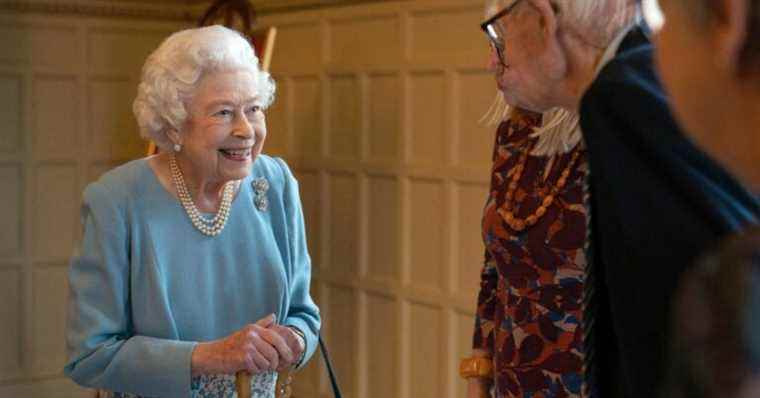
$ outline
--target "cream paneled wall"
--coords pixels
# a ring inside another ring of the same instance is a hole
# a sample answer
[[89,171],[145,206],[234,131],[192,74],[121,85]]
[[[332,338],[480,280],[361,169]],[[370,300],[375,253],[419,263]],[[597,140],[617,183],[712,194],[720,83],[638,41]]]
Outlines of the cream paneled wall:
[[[477,124],[495,94],[492,77],[485,69],[487,47],[478,27],[482,13],[480,0],[416,0],[265,15],[261,21],[279,26],[272,70],[278,82],[277,102],[268,113],[269,135],[266,152],[287,158],[299,177],[314,265],[313,293],[325,316],[324,332],[346,397],[462,397],[465,385],[456,376],[459,358],[469,353],[475,298],[482,259],[479,225],[487,188],[493,128]],[[175,13],[167,20],[145,17],[162,11],[119,13],[114,5],[105,8],[116,14],[109,18],[0,12],[0,118],[0,217],[5,221],[0,233],[0,392],[0,397],[80,397],[85,393],[62,378],[67,263],[79,236],[78,206],[82,189],[102,172],[144,152],[130,111],[140,65],[149,51],[170,32],[184,26]],[[321,361],[315,360],[297,379],[297,397],[328,396],[329,388]]]
[[[463,397],[465,385],[457,376],[458,359],[469,354],[479,273],[483,254],[480,232],[481,211],[487,194],[494,127],[482,127],[478,122],[495,95],[494,79],[486,69],[487,44],[478,27],[482,14],[481,0],[417,0],[266,15],[261,22],[278,26],[278,38],[271,69],[278,83],[277,103],[268,111],[269,133],[266,152],[287,158],[299,177],[314,267],[313,292],[325,316],[324,333],[347,397]],[[331,396],[321,361],[313,361],[297,379],[296,397]]]
[[169,10],[164,18],[156,8],[139,18],[120,12],[120,5],[89,8],[111,17],[96,18],[73,14],[55,14],[60,5],[45,12],[44,7],[34,14],[0,11],[0,172],[0,219],[4,220],[0,233],[0,384],[0,397],[85,397],[85,392],[62,377],[65,354],[64,334],[67,290],[66,277],[69,258],[81,234],[78,214],[81,194],[85,185],[113,166],[144,154],[145,144],[138,136],[131,108],[141,64],[149,52],[169,33],[185,25],[179,13]]

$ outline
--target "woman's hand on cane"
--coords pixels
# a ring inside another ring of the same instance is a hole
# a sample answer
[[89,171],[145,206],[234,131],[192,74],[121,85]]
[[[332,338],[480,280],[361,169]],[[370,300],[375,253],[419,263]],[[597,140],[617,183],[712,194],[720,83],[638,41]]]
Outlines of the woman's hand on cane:
[[270,325],[269,330],[278,336],[272,340],[281,340],[285,346],[281,350],[280,345],[275,345],[273,341],[269,342],[276,346],[280,355],[280,362],[277,371],[280,372],[287,370],[295,365],[297,365],[303,354],[305,347],[305,343],[300,335],[295,331],[293,327],[280,325]]
[[205,343],[198,343],[192,355],[191,365],[192,375],[207,374],[233,374],[239,371],[245,371],[254,374],[277,369],[280,365],[280,357],[287,362],[292,361],[292,356],[284,340],[275,332],[269,328],[275,324],[275,315],[270,315],[246,326],[223,339]]

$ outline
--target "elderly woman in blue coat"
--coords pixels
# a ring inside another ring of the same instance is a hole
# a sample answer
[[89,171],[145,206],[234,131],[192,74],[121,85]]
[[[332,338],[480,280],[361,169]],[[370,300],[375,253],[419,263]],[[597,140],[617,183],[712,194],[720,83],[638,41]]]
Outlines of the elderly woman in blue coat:
[[244,371],[251,373],[254,396],[268,397],[274,395],[276,371],[302,365],[315,351],[320,323],[319,312],[310,295],[310,264],[297,183],[285,162],[261,154],[267,132],[264,111],[272,103],[275,87],[270,75],[260,69],[254,50],[242,36],[226,28],[216,26],[175,32],[146,61],[133,109],[143,136],[155,141],[163,153],[114,168],[85,189],[82,211],[84,235],[80,253],[72,260],[67,335],[69,359],[64,372],[77,383],[114,392],[115,396],[187,397],[192,396],[234,396],[234,373]]

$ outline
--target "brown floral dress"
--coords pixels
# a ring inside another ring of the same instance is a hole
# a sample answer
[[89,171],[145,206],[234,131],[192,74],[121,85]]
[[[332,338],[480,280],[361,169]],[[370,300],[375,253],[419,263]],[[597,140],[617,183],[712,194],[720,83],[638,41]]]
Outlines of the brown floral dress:
[[[483,237],[486,248],[479,295],[473,346],[491,353],[494,362],[495,392],[497,397],[585,397],[582,305],[586,265],[587,215],[584,198],[588,170],[585,150],[582,143],[567,153],[550,158],[528,155],[538,139],[530,135],[541,118],[530,115],[516,115],[499,126],[494,150],[491,188],[483,219]],[[533,225],[515,229],[513,220],[506,220],[506,208],[518,219],[526,220],[531,216],[542,215],[533,220]],[[550,194],[555,198],[543,212],[537,212]],[[561,189],[557,188],[564,172],[567,180]]]

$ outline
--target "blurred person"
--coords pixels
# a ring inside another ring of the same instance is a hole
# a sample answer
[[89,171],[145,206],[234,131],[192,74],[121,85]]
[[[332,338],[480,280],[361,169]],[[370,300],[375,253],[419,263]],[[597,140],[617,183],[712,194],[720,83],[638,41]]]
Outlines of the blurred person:
[[701,147],[739,177],[756,194],[760,193],[760,3],[756,0],[660,0],[665,19],[656,39],[658,67],[664,84],[672,98],[675,115],[684,127],[684,131]]
[[[683,125],[687,134],[699,145],[736,175],[757,195],[760,189],[760,0],[653,0],[648,2],[648,19],[656,29],[657,65],[672,100],[676,117]],[[707,255],[698,268],[684,276],[676,302],[673,333],[674,341],[669,378],[664,390],[664,397],[760,397],[760,229],[754,227],[735,236]]]
[[753,221],[758,209],[757,201],[683,136],[669,113],[668,103],[654,74],[648,28],[640,22],[640,4],[633,0],[490,0],[486,2],[486,20],[481,26],[491,45],[490,67],[504,103],[494,106],[496,119],[502,122],[497,132],[491,188],[483,219],[483,235],[486,248],[473,343],[473,356],[462,361],[462,375],[469,379],[468,396],[523,397],[655,397],[664,372],[671,299],[679,276],[705,247]]
[[739,234],[721,245],[719,249],[702,259],[697,267],[684,275],[675,301],[674,318],[672,333],[673,339],[668,377],[661,396],[667,398],[760,398],[760,235],[758,229]]

